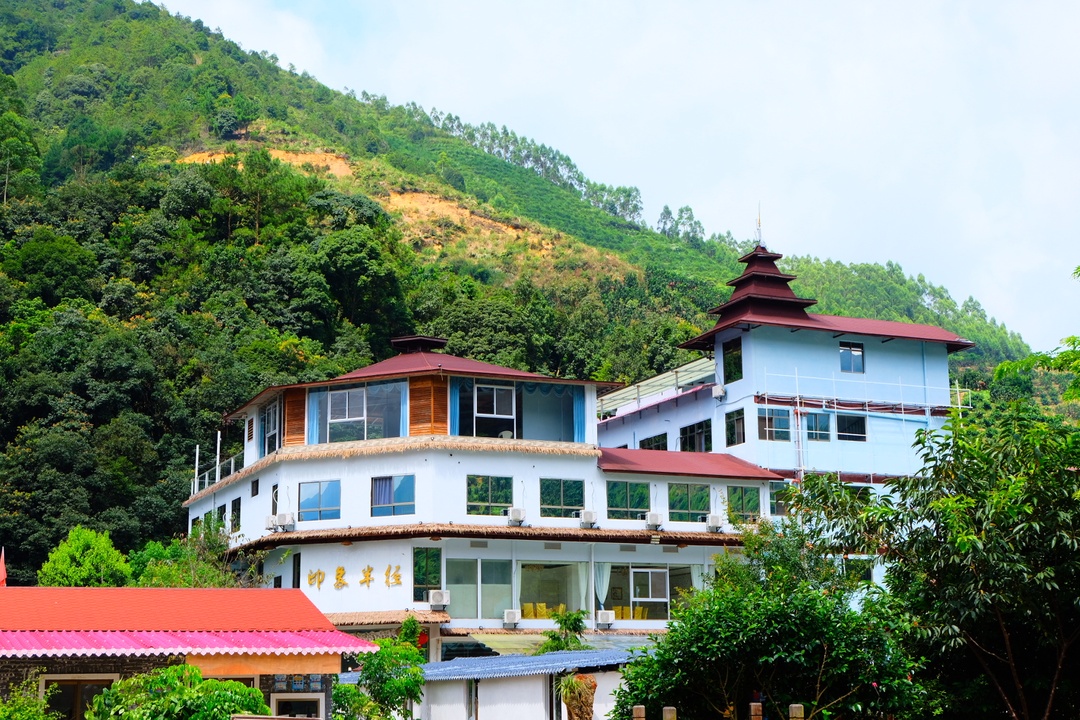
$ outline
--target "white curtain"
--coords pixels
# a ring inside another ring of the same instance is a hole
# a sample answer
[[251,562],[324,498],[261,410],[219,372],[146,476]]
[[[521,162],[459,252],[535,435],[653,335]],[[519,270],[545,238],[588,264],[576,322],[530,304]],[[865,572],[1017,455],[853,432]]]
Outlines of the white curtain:
[[608,562],[594,562],[594,574],[595,592],[600,605],[600,609],[605,609],[603,604],[608,592],[610,583],[612,563]]
[[513,567],[513,584],[512,593],[516,593],[516,601],[512,602],[512,606],[521,609],[520,593],[521,594],[521,562],[514,562]]
[[588,610],[588,563],[577,563],[579,589],[579,609]]
[[690,569],[692,586],[695,591],[699,591],[704,589],[705,565],[690,565]]

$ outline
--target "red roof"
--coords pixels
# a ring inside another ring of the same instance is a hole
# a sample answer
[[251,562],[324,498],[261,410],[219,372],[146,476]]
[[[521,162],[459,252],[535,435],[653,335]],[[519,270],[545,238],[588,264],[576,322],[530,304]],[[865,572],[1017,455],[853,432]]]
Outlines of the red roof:
[[378,647],[370,641],[335,630],[271,631],[172,631],[0,631],[0,657],[115,656],[190,655],[316,655],[345,653],[374,652]]
[[717,453],[680,452],[656,450],[600,448],[601,456],[597,464],[604,472],[614,472],[705,477],[740,478],[762,480],[783,480],[781,476],[748,462],[727,454]]
[[0,632],[13,631],[149,631],[178,632],[313,631],[333,630],[334,626],[299,589],[227,589],[131,588],[1,587],[0,595]]
[[517,370],[475,360],[434,352],[421,351],[402,354],[335,378],[336,381],[347,380],[367,380],[391,377],[443,373],[511,379],[512,380],[550,382],[565,382],[534,373]]

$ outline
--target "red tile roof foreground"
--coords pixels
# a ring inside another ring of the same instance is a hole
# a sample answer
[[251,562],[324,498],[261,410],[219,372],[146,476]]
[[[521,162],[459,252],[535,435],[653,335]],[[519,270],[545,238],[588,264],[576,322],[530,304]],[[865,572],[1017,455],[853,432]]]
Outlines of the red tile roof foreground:
[[130,588],[2,587],[0,591],[0,633],[11,631],[114,631],[163,632],[333,631],[334,627],[299,589],[222,589]]
[[314,655],[373,652],[378,648],[373,642],[334,630],[266,631],[40,631],[20,630],[16,631],[0,631],[0,657],[17,658],[77,656],[232,655]]
[[727,454],[717,453],[679,452],[656,450],[601,448],[601,456],[597,464],[604,472],[617,472],[704,477],[720,477],[768,480],[783,480],[781,476],[748,462]]

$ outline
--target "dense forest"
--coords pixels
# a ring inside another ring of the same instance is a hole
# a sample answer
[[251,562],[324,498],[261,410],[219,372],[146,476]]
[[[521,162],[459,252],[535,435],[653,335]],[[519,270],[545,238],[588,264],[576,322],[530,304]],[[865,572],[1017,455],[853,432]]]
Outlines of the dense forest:
[[[391,336],[412,333],[445,335],[454,354],[567,377],[635,381],[694,358],[675,346],[712,325],[704,311],[724,300],[748,243],[724,234],[707,235],[689,207],[665,211],[654,229],[643,221],[638,189],[593,182],[560,152],[495,125],[470,126],[451,114],[388,104],[384,97],[332,91],[310,76],[279,67],[274,55],[246,51],[199,22],[128,0],[0,0],[0,532],[13,582],[28,583],[50,549],[77,524],[108,531],[123,551],[180,532],[196,442],[211,448],[223,414],[268,384],[328,378],[389,356]],[[954,369],[984,383],[996,363],[1028,354],[1021,337],[991,320],[973,298],[957,304],[945,289],[906,275],[897,265],[851,265],[799,256],[785,260],[799,294],[818,298],[817,311],[938,324],[977,342],[977,349],[954,358]],[[218,152],[217,162],[184,162],[209,151]],[[332,173],[328,159],[349,169]]]

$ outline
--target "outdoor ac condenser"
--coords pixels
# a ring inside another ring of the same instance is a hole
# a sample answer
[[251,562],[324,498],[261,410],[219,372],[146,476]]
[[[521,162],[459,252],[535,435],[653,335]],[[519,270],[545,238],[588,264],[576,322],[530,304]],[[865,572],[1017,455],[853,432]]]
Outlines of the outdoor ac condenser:
[[599,610],[596,614],[597,625],[604,628],[609,628],[615,622],[615,612],[612,610]]
[[507,513],[509,520],[509,524],[519,526],[525,521],[525,508],[510,507]]
[[449,591],[441,590],[427,590],[427,599],[433,610],[439,610],[443,609],[450,604],[450,595]]
[[516,627],[521,619],[521,610],[513,608],[504,609],[504,619],[503,617],[504,626],[511,627]]
[[595,527],[597,523],[597,512],[590,510],[582,510],[577,513],[580,520],[580,527],[584,529]]

